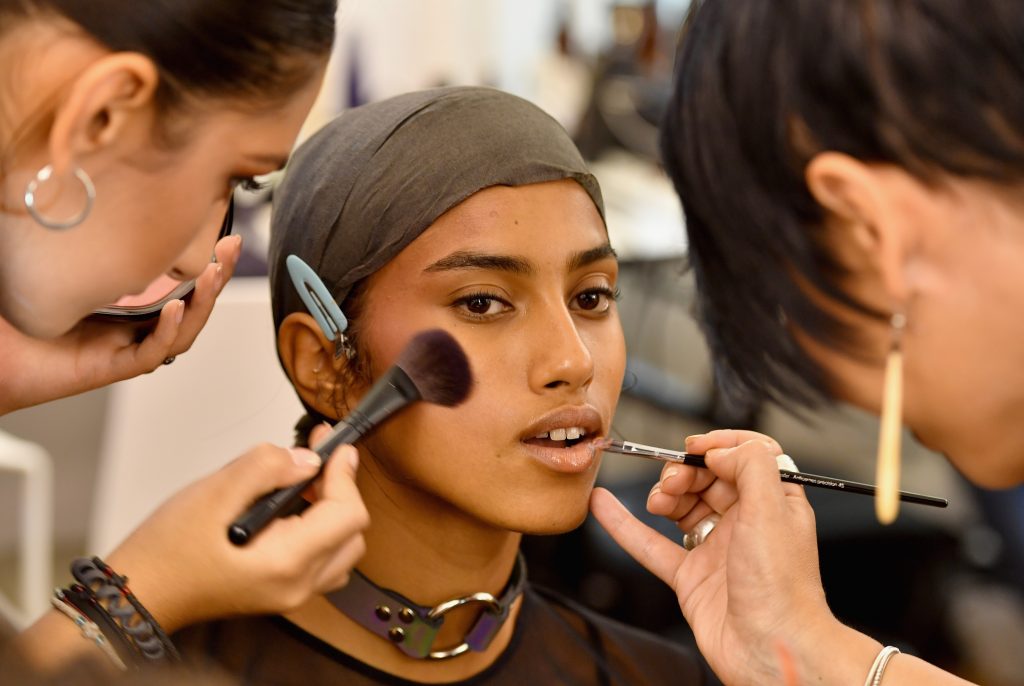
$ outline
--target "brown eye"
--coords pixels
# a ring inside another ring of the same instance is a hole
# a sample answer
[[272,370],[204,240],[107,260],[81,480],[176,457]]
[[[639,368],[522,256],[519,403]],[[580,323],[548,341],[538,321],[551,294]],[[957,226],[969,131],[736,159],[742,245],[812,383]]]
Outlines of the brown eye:
[[594,310],[600,306],[603,294],[596,292],[584,292],[575,297],[579,308],[585,310]]
[[492,300],[489,298],[476,296],[466,300],[465,305],[469,312],[480,315],[488,313]]

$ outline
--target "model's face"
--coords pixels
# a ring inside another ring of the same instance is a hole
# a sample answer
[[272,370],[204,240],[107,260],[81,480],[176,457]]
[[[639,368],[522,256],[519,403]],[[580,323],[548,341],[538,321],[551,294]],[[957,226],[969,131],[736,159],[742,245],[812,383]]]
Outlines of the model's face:
[[[1024,197],[1019,188],[1002,188],[976,181],[952,180],[947,187],[928,188],[908,178],[894,179],[891,186],[901,206],[897,214],[906,247],[900,270],[909,294],[906,300],[907,327],[903,336],[905,379],[904,421],[924,445],[943,453],[972,481],[989,487],[1006,487],[1024,482],[1024,247]],[[833,354],[823,358],[847,389],[858,388],[858,368]],[[874,384],[874,390],[850,391],[847,398],[877,412],[881,396],[881,384]],[[888,341],[888,326],[878,325],[879,358]],[[876,300],[880,307],[892,306]]]
[[[63,231],[48,230],[24,217],[7,217],[0,241],[4,269],[0,278],[0,315],[24,331],[42,338],[61,334],[94,309],[145,289],[153,281],[165,274],[179,280],[195,278],[210,261],[231,189],[243,179],[270,172],[283,165],[320,86],[320,73],[283,105],[242,111],[225,107],[196,114],[195,124],[184,131],[185,144],[164,149],[152,142],[152,122],[125,130],[125,138],[136,138],[137,145],[125,144],[125,149],[137,149],[135,155],[90,166],[88,158],[80,162],[97,187],[94,207],[83,224]],[[61,219],[75,215],[85,202],[81,186],[71,178],[54,180],[45,190],[54,197],[46,215]],[[19,208],[25,173],[12,175],[6,180],[8,206]]]
[[364,461],[390,499],[402,507],[425,503],[461,512],[489,526],[523,532],[559,532],[581,523],[599,463],[592,443],[608,433],[624,374],[624,342],[615,302],[617,264],[600,217],[587,193],[574,181],[559,181],[518,187],[493,187],[480,192],[444,215],[393,260],[369,279],[361,328],[361,348],[369,351],[375,378],[394,362],[407,342],[422,329],[441,328],[451,333],[466,351],[474,376],[474,389],[465,403],[452,409],[420,403],[392,419],[365,441]]

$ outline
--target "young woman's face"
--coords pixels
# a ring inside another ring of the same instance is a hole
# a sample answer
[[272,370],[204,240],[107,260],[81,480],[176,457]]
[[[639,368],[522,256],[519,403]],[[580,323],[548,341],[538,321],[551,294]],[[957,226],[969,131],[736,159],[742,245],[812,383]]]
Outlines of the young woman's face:
[[471,364],[476,385],[467,401],[454,409],[419,403],[387,423],[365,441],[364,465],[387,481],[380,487],[399,505],[425,502],[464,513],[491,527],[533,533],[565,531],[581,523],[599,463],[592,443],[608,433],[625,369],[624,340],[614,299],[618,269],[600,216],[587,193],[576,182],[565,180],[518,187],[494,187],[481,191],[448,212],[367,282],[360,331],[361,349],[368,350],[375,378],[394,362],[406,343],[419,331],[438,327],[451,333],[463,347]]
[[[283,165],[320,86],[320,72],[282,105],[244,110],[224,108],[195,115],[195,125],[184,132],[185,143],[162,150],[153,140],[152,123],[125,131],[125,138],[137,137],[137,154],[90,168],[85,160],[82,164],[96,186],[96,201],[85,222],[62,232],[46,229],[25,218],[4,228],[0,241],[4,268],[0,276],[0,315],[28,334],[45,337],[61,334],[94,309],[143,290],[164,273],[180,281],[196,277],[209,262],[231,190],[244,178],[271,172]],[[59,185],[68,204],[53,215],[61,219],[75,214],[85,202],[81,187],[70,178]],[[23,179],[12,175],[7,185],[24,188]]]

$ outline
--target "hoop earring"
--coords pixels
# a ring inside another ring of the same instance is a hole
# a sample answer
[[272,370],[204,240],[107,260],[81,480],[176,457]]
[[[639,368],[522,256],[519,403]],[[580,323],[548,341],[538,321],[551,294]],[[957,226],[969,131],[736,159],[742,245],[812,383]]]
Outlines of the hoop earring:
[[75,178],[81,183],[86,195],[85,207],[76,215],[65,221],[49,219],[42,214],[36,205],[36,194],[40,186],[52,178],[53,172],[53,166],[48,164],[38,171],[34,178],[28,182],[24,195],[24,204],[31,217],[39,224],[45,228],[52,230],[66,230],[79,225],[87,218],[91,211],[96,196],[94,184],[88,174],[80,167],[76,167],[73,173]]
[[876,517],[881,524],[887,525],[895,521],[899,511],[899,495],[903,393],[903,363],[902,338],[906,323],[906,316],[900,311],[891,317],[892,341],[885,366],[876,470],[876,489],[875,505]]

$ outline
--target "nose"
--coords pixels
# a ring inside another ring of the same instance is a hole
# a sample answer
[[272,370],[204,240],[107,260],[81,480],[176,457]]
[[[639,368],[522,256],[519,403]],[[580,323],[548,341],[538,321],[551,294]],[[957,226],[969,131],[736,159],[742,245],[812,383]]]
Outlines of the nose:
[[570,311],[564,305],[557,310],[544,313],[535,312],[531,343],[533,350],[529,381],[533,392],[542,393],[554,390],[571,391],[587,387],[594,378],[594,365],[592,353],[581,335]]
[[214,246],[222,228],[227,210],[228,200],[216,204],[209,212],[203,223],[202,229],[197,233],[175,261],[168,273],[172,278],[183,281],[197,278],[212,260]]

